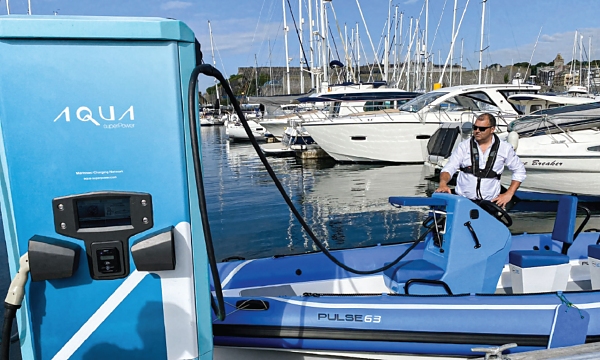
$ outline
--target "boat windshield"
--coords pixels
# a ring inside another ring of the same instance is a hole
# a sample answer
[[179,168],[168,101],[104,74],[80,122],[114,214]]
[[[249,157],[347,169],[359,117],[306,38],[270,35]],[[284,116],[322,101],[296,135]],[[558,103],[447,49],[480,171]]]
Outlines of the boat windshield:
[[430,92],[417,97],[406,103],[399,108],[401,111],[416,112],[420,111],[421,109],[430,104],[438,98],[442,96],[447,94],[447,92]]

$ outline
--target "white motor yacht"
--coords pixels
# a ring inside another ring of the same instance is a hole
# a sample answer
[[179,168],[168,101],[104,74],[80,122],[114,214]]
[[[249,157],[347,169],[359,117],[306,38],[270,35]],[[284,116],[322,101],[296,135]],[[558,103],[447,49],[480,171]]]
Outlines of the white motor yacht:
[[424,94],[408,102],[396,109],[387,109],[370,112],[365,112],[337,118],[331,118],[324,121],[304,123],[304,127],[324,150],[337,161],[350,162],[383,162],[406,163],[423,163],[427,156],[427,142],[442,122],[464,122],[473,121],[475,117],[482,113],[487,112],[497,115],[502,126],[506,126],[519,115],[518,109],[507,100],[510,95],[522,93],[533,94],[539,92],[540,86],[520,84],[499,84],[497,85],[469,85],[444,88]]
[[417,95],[401,89],[384,87],[383,84],[357,84],[329,87],[328,91],[319,93],[312,94],[308,96],[298,98],[294,101],[301,104],[314,104],[312,109],[305,106],[298,109],[303,111],[298,111],[291,113],[284,114],[263,119],[260,123],[267,131],[280,140],[285,130],[292,122],[297,125],[314,121],[322,121],[332,117],[344,116],[358,113],[364,111],[365,107],[374,106],[373,102],[395,99],[404,95],[408,95],[404,102]]
[[527,172],[527,178],[523,184],[524,188],[537,191],[599,195],[598,178],[600,174],[600,102],[564,107],[549,110],[517,120],[510,125],[508,139],[516,148],[517,154],[525,165]]

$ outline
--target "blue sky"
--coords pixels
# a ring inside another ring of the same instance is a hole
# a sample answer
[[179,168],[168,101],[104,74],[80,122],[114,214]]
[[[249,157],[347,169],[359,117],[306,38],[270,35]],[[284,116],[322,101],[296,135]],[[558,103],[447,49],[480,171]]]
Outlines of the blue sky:
[[[30,0],[33,15],[52,15],[55,11],[62,15],[147,16],[175,18],[183,21],[192,28],[203,47],[205,62],[212,62],[208,24],[209,20],[212,26],[217,67],[228,76],[235,74],[239,66],[254,66],[256,54],[258,66],[285,66],[282,0],[184,0],[170,1],[148,0]],[[486,4],[485,45],[490,47],[484,53],[483,64],[500,63],[504,65],[530,60],[540,28],[541,35],[533,56],[533,63],[552,61],[558,52],[569,62],[572,57],[574,33],[577,29],[584,37],[583,43],[588,53],[589,38],[592,38],[592,59],[600,59],[600,40],[600,8],[598,0],[488,0]],[[429,48],[436,64],[440,53],[443,63],[448,53],[451,40],[454,0],[429,0]],[[455,63],[460,61],[460,40],[464,38],[464,67],[477,69],[482,7],[481,0],[470,0],[455,45]],[[342,34],[346,23],[349,33],[359,22],[360,36],[367,56],[374,59],[358,9],[357,0],[333,0],[333,6]],[[376,50],[380,41],[388,14],[389,0],[360,0],[360,4]],[[392,0],[392,16],[396,6],[404,15],[404,43],[407,35],[410,16],[417,21],[426,0]],[[298,41],[289,11],[287,11],[289,51],[291,59],[290,66],[298,66],[299,52]],[[9,0],[11,14],[26,14],[27,0]],[[330,23],[341,58],[343,54],[332,11],[327,10]],[[305,23],[304,37],[308,40],[307,0],[302,0]],[[467,0],[458,0],[456,20],[457,26]],[[297,22],[300,17],[298,13],[299,0],[289,0]],[[200,88],[204,89],[212,84],[212,80],[200,78]],[[6,0],[0,0],[0,14],[6,14]],[[421,27],[425,27],[425,11],[420,16]],[[439,28],[434,42],[434,34],[439,23]],[[272,49],[269,57],[269,41]]]

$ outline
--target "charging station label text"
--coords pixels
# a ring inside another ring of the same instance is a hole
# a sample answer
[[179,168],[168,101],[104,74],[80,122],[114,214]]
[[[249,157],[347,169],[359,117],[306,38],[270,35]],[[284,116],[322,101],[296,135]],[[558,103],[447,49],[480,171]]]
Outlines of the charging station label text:
[[[135,124],[130,122],[121,122],[124,120],[135,121],[134,106],[132,105],[123,112],[121,116],[117,118],[115,115],[115,106],[109,106],[108,109],[98,106],[98,111],[96,115],[88,106],[82,106],[71,112],[71,108],[68,106],[63,109],[53,121],[56,122],[61,119],[63,119],[67,122],[71,122],[71,119],[74,118],[82,122],[85,122],[106,129],[111,129],[134,128]],[[110,123],[104,123],[106,122],[112,122]]]

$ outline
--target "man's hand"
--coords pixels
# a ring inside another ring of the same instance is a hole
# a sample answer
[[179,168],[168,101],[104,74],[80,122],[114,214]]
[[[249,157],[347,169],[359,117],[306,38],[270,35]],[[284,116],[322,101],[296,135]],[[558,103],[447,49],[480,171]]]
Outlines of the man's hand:
[[440,175],[440,181],[439,186],[436,190],[435,192],[440,192],[447,193],[451,194],[451,190],[447,185],[451,178],[451,175],[447,172],[441,172]]
[[505,208],[506,204],[510,201],[519,187],[521,183],[519,181],[513,180],[512,179],[511,184],[505,193],[501,194],[491,201],[503,208]]
[[451,189],[445,184],[440,184],[438,188],[434,191],[437,192],[447,193],[451,194]]
[[499,195],[491,201],[495,203],[500,207],[503,208],[505,208],[506,204],[512,199],[513,195],[513,194],[509,192],[505,192],[505,193]]

